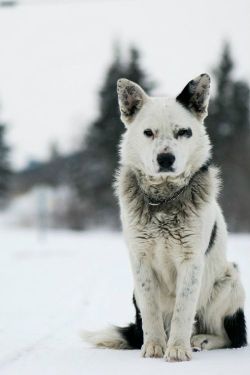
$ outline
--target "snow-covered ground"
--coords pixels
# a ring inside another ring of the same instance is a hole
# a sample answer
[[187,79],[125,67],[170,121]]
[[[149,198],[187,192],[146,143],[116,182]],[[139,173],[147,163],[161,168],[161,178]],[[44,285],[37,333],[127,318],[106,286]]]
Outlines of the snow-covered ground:
[[[168,363],[160,359],[142,359],[138,351],[116,351],[90,348],[82,342],[79,333],[83,328],[96,329],[106,326],[108,323],[125,324],[131,321],[134,313],[131,305],[132,282],[126,250],[121,235],[107,232],[97,232],[79,233],[54,231],[45,233],[39,233],[33,230],[22,230],[1,228],[0,276],[0,375],[11,375],[50,375],[133,374],[211,374],[246,374],[250,374],[250,347],[234,350],[219,350],[210,352],[194,353],[192,361],[187,363]],[[229,243],[229,257],[240,264],[244,284],[248,294],[250,289],[250,236],[231,235]],[[250,317],[250,303],[247,299],[246,314]]]

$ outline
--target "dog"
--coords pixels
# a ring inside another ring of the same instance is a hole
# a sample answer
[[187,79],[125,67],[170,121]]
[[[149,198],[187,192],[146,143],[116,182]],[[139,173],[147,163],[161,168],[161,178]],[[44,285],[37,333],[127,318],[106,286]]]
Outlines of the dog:
[[211,147],[204,123],[208,110],[210,86],[210,78],[208,74],[202,74],[189,82],[176,98],[156,97],[149,97],[139,85],[126,79],[119,79],[117,85],[118,99],[122,122],[127,128],[120,145],[120,166],[116,178],[115,190],[119,200],[123,230],[129,253],[134,281],[134,293],[133,300],[136,312],[135,322],[126,327],[113,327],[97,332],[84,332],[84,339],[96,346],[120,349],[141,349],[143,357],[163,357],[168,361],[185,361],[191,359],[192,351],[226,348],[237,348],[247,345],[247,337],[244,310],[245,293],[241,282],[238,268],[236,264],[228,262],[226,257],[227,229],[222,212],[217,202],[220,180],[217,168],[211,164]]

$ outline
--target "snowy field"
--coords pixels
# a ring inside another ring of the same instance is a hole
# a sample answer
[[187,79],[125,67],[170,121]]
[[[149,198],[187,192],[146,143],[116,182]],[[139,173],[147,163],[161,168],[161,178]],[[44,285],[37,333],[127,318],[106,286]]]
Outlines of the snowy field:
[[[126,250],[121,235],[105,232],[76,233],[55,231],[42,234],[32,230],[1,229],[0,274],[0,375],[50,375],[135,374],[214,374],[250,374],[250,347],[234,350],[219,350],[210,352],[194,353],[192,361],[183,363],[168,363],[160,359],[142,359],[138,351],[120,351],[96,349],[90,348],[82,342],[79,333],[83,328],[92,329],[102,328],[109,323],[125,324],[131,321],[134,313],[131,305],[132,282]],[[231,235],[229,246],[229,257],[239,263],[247,293],[250,289],[250,236]],[[246,312],[249,319],[250,313],[250,303],[248,298]]]

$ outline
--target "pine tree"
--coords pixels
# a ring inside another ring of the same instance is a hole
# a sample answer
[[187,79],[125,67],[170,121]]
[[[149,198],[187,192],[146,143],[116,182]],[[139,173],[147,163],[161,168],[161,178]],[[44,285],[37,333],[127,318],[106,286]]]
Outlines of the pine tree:
[[234,64],[229,44],[227,42],[224,47],[221,59],[217,68],[214,69],[214,73],[216,86],[216,95],[211,99],[209,109],[209,116],[206,122],[207,122],[210,135],[214,143],[219,146],[224,144],[225,139],[229,138],[233,138],[236,132],[243,131],[249,128],[249,105],[250,93],[248,84],[245,82],[233,79],[233,74]]
[[210,101],[209,112],[209,116],[207,122],[209,125],[209,130],[213,143],[219,146],[223,141],[224,138],[232,134],[233,129],[233,125],[231,120],[230,105],[231,107],[233,86],[232,74],[234,65],[232,60],[230,48],[229,44],[225,44],[221,59],[217,68],[214,69],[214,73],[216,85],[217,85],[215,97]]
[[117,203],[114,197],[112,186],[114,178],[114,174],[118,164],[118,149],[119,141],[124,130],[124,126],[121,124],[117,98],[116,88],[117,80],[123,77],[138,83],[149,93],[154,85],[148,81],[145,73],[140,65],[140,53],[135,47],[131,47],[129,53],[128,63],[122,63],[119,49],[115,48],[114,59],[108,70],[99,94],[99,114],[96,120],[90,125],[89,130],[85,139],[85,146],[84,150],[85,160],[83,160],[81,170],[74,171],[74,184],[82,200],[85,210],[88,214],[86,218],[90,224],[109,224],[115,226],[119,224]]
[[9,162],[9,148],[6,143],[5,136],[5,134],[6,128],[4,124],[0,123],[0,207],[1,207],[5,206],[10,186],[10,176],[11,174]]
[[145,73],[140,66],[140,56],[139,52],[135,47],[131,47],[129,54],[129,60],[127,64],[122,64],[121,62],[120,53],[118,48],[115,49],[115,58],[108,71],[102,87],[99,94],[99,105],[100,109],[98,118],[93,122],[89,129],[86,140],[88,152],[92,153],[93,150],[95,155],[106,160],[107,168],[112,171],[117,167],[118,155],[117,149],[119,141],[124,129],[120,122],[120,115],[118,107],[116,88],[117,80],[122,77],[123,77],[136,82],[142,85],[146,91],[150,91],[154,86],[147,81]]
[[229,229],[234,231],[243,230],[249,230],[249,222],[250,202],[249,197],[250,175],[250,167],[249,163],[250,157],[250,90],[248,83],[244,81],[235,79],[233,73],[234,64],[229,44],[225,44],[223,51],[222,56],[217,68],[214,71],[216,90],[214,97],[210,100],[209,113],[206,123],[213,147],[214,162],[221,167],[224,188],[221,197],[222,205],[229,225]]
[[61,155],[60,149],[58,143],[56,141],[52,141],[49,145],[49,156],[50,160],[57,160]]

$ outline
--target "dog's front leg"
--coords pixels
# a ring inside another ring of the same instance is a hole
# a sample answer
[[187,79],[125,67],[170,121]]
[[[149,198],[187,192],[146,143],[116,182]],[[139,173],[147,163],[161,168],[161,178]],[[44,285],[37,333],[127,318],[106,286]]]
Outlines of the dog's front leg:
[[177,265],[177,286],[175,307],[171,323],[170,335],[165,356],[168,361],[183,361],[191,359],[191,350],[190,341],[197,303],[200,290],[203,267],[203,262],[202,258],[196,255],[193,259],[183,260]]
[[163,357],[166,349],[166,337],[164,329],[162,313],[161,314],[160,305],[159,286],[153,270],[151,266],[150,261],[145,253],[141,254],[135,253],[131,256],[131,262],[134,276],[135,286],[135,294],[137,302],[139,306],[142,318],[143,337],[144,337],[142,349],[142,356],[147,357]]

